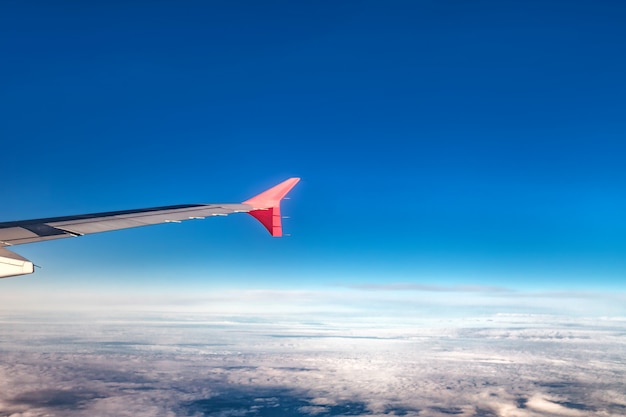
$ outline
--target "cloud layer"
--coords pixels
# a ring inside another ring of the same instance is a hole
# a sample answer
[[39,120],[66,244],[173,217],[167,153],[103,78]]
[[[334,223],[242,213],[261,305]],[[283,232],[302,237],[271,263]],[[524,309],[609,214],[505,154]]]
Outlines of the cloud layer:
[[622,320],[588,320],[549,316],[504,314],[459,320],[445,320],[430,326],[395,326],[373,323],[369,326],[351,318],[313,322],[284,317],[280,322],[274,317],[222,317],[167,313],[159,315],[57,317],[25,316],[1,319],[0,364],[0,416],[24,417],[41,416],[285,416],[490,416],[513,417],[561,416],[622,416],[626,411],[625,382],[626,322]]

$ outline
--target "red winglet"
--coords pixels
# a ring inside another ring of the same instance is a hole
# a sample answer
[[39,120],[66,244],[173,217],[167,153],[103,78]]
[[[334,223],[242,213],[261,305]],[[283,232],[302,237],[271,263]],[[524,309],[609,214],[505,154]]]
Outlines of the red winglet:
[[282,229],[280,209],[280,202],[291,189],[299,182],[300,178],[290,178],[281,183],[242,203],[253,206],[253,210],[247,212],[260,222],[269,231],[272,236],[277,237],[282,236]]

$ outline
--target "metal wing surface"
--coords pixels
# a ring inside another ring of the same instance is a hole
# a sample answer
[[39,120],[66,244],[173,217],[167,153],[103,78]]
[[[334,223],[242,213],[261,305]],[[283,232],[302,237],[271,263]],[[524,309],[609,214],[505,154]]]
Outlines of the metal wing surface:
[[201,219],[213,216],[223,216],[237,212],[249,212],[254,208],[247,204],[197,204],[193,205],[180,205],[87,214],[0,223],[0,246],[9,246],[68,237],[73,237],[96,233],[150,225],[194,219]]
[[283,236],[280,211],[280,202],[299,180],[299,178],[291,178],[242,203],[214,204],[189,204],[96,213],[6,222],[0,222],[0,278],[17,275],[21,275],[33,272],[33,263],[3,247],[56,239],[157,224],[228,215],[234,213],[248,213],[256,219],[275,237]]

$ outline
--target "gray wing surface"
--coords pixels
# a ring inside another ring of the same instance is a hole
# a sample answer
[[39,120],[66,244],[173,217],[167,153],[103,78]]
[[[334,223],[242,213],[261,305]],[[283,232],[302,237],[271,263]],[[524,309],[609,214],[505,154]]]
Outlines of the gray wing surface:
[[18,221],[0,222],[0,278],[34,273],[34,263],[5,248],[10,246],[77,236],[136,227],[198,219],[214,216],[223,216],[233,213],[247,213],[260,222],[274,238],[282,236],[282,229],[280,209],[280,202],[299,180],[299,178],[289,178],[281,183],[239,204],[195,204],[168,206],[139,209],[36,219]]
[[197,219],[201,219],[213,216],[224,216],[232,213],[253,211],[253,207],[248,204],[195,204],[191,205],[180,205],[98,213],[18,221],[0,222],[0,246],[9,246],[76,236],[143,226]]

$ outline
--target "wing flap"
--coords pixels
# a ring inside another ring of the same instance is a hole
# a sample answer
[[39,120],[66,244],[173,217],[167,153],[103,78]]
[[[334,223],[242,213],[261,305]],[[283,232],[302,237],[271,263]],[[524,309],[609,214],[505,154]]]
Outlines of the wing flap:
[[122,229],[143,226],[147,224],[127,219],[121,219],[117,220],[107,220],[83,222],[73,224],[69,223],[61,225],[54,225],[60,229],[75,235],[82,235]]
[[23,227],[10,227],[0,230],[0,240],[4,241],[21,240],[19,239],[35,238],[39,236],[37,234]]

